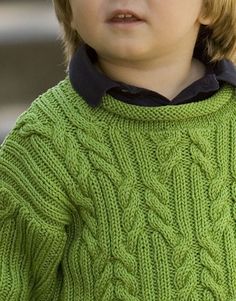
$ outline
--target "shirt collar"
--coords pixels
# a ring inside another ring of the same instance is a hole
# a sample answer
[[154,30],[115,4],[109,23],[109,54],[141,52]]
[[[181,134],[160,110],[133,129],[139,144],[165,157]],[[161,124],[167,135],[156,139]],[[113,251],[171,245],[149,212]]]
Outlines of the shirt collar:
[[98,71],[94,64],[97,58],[97,54],[92,48],[85,44],[82,44],[77,50],[70,62],[69,67],[69,77],[72,85],[76,92],[84,98],[92,106],[97,106],[100,102],[105,93],[112,88],[118,86],[118,84],[105,75]]
[[[110,90],[114,88],[134,94],[145,92],[150,92],[149,90],[118,82],[111,79],[96,68],[95,64],[97,57],[95,50],[86,44],[82,44],[76,51],[69,64],[69,76],[72,86],[76,92],[86,100],[88,104],[94,107],[100,104],[103,96]],[[206,66],[206,75],[191,85],[191,92],[194,96],[201,92],[210,92],[219,89],[219,80],[230,84],[236,87],[236,70],[234,65],[231,61],[224,59],[214,64],[210,64],[207,57],[203,56],[201,49],[196,49],[194,55],[197,58],[203,62]],[[189,94],[189,87],[180,93],[183,98],[184,93]],[[199,81],[201,81],[199,86]]]

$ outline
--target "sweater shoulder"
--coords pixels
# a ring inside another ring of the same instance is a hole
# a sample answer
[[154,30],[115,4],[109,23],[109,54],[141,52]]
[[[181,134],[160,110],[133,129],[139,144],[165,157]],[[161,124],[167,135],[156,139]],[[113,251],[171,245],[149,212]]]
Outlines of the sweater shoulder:
[[31,115],[39,121],[40,121],[42,126],[46,124],[50,124],[54,120],[59,118],[59,119],[63,118],[64,113],[63,108],[66,102],[68,103],[69,100],[67,96],[69,90],[69,83],[67,77],[54,86],[50,88],[38,96],[31,104],[27,110],[20,115],[16,121],[16,127],[19,127],[28,120],[32,119]]
[[66,224],[70,223],[71,216],[74,206],[71,201],[76,194],[76,185],[68,163],[71,152],[68,151],[69,147],[67,137],[71,135],[65,113],[63,109],[63,105],[67,100],[64,91],[66,91],[69,82],[65,79],[56,85],[37,97],[32,103],[29,108],[18,117],[15,124],[4,140],[0,148],[0,188],[14,196],[14,202],[27,209],[27,212],[41,223],[46,224],[61,229]]
[[68,122],[67,106],[70,106],[71,110],[70,102],[72,103],[75,96],[72,90],[68,77],[65,78],[52,87],[47,90],[34,99],[28,108],[18,116],[16,120],[14,125],[5,138],[1,147],[3,147],[9,138],[13,139],[20,133],[21,135],[26,137],[30,135],[39,135],[44,136],[50,138],[53,129],[63,130],[63,126],[64,128]]

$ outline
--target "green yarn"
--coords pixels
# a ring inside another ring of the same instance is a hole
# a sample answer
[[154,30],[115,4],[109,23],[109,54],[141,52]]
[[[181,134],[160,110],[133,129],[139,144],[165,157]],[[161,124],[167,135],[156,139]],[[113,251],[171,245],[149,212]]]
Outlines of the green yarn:
[[67,76],[63,81],[37,98],[28,109],[18,118],[14,127],[4,141],[0,150],[0,301],[111,301],[115,300],[130,301],[236,301],[236,105],[235,88],[225,84],[218,92],[208,99],[187,104],[156,107],[146,107],[128,104],[106,95],[99,107],[91,108],[73,89]]

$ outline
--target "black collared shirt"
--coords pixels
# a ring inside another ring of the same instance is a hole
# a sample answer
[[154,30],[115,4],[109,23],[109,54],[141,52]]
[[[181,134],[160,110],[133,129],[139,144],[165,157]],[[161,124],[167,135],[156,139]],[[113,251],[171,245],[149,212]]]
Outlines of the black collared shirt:
[[164,96],[156,92],[143,88],[137,87],[120,82],[114,81],[104,74],[98,71],[94,64],[97,60],[97,55],[94,49],[84,43],[77,50],[75,54],[72,58],[69,65],[69,76],[72,86],[76,92],[86,100],[88,104],[94,107],[99,105],[103,97],[106,93],[111,95],[117,99],[132,104],[142,106],[152,106],[175,105],[198,101],[208,98],[218,91],[223,83],[228,83],[236,87],[236,69],[234,64],[230,61],[225,59],[213,64],[208,62],[208,58],[203,55],[203,51],[200,49],[195,49],[194,56],[205,64],[206,70],[204,77],[194,82],[182,91],[173,99],[171,101]]

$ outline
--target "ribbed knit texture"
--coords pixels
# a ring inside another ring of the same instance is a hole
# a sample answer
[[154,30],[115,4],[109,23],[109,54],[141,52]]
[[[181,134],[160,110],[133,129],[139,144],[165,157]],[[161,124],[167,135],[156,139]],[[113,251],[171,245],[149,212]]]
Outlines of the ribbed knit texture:
[[2,145],[0,152],[0,301],[21,301],[25,300],[50,301],[236,301],[236,102],[235,89],[228,84],[207,100],[182,105],[155,107],[146,107],[127,104],[106,95],[100,107],[92,109],[72,88],[67,76],[63,81],[37,98],[25,113],[21,115]]

